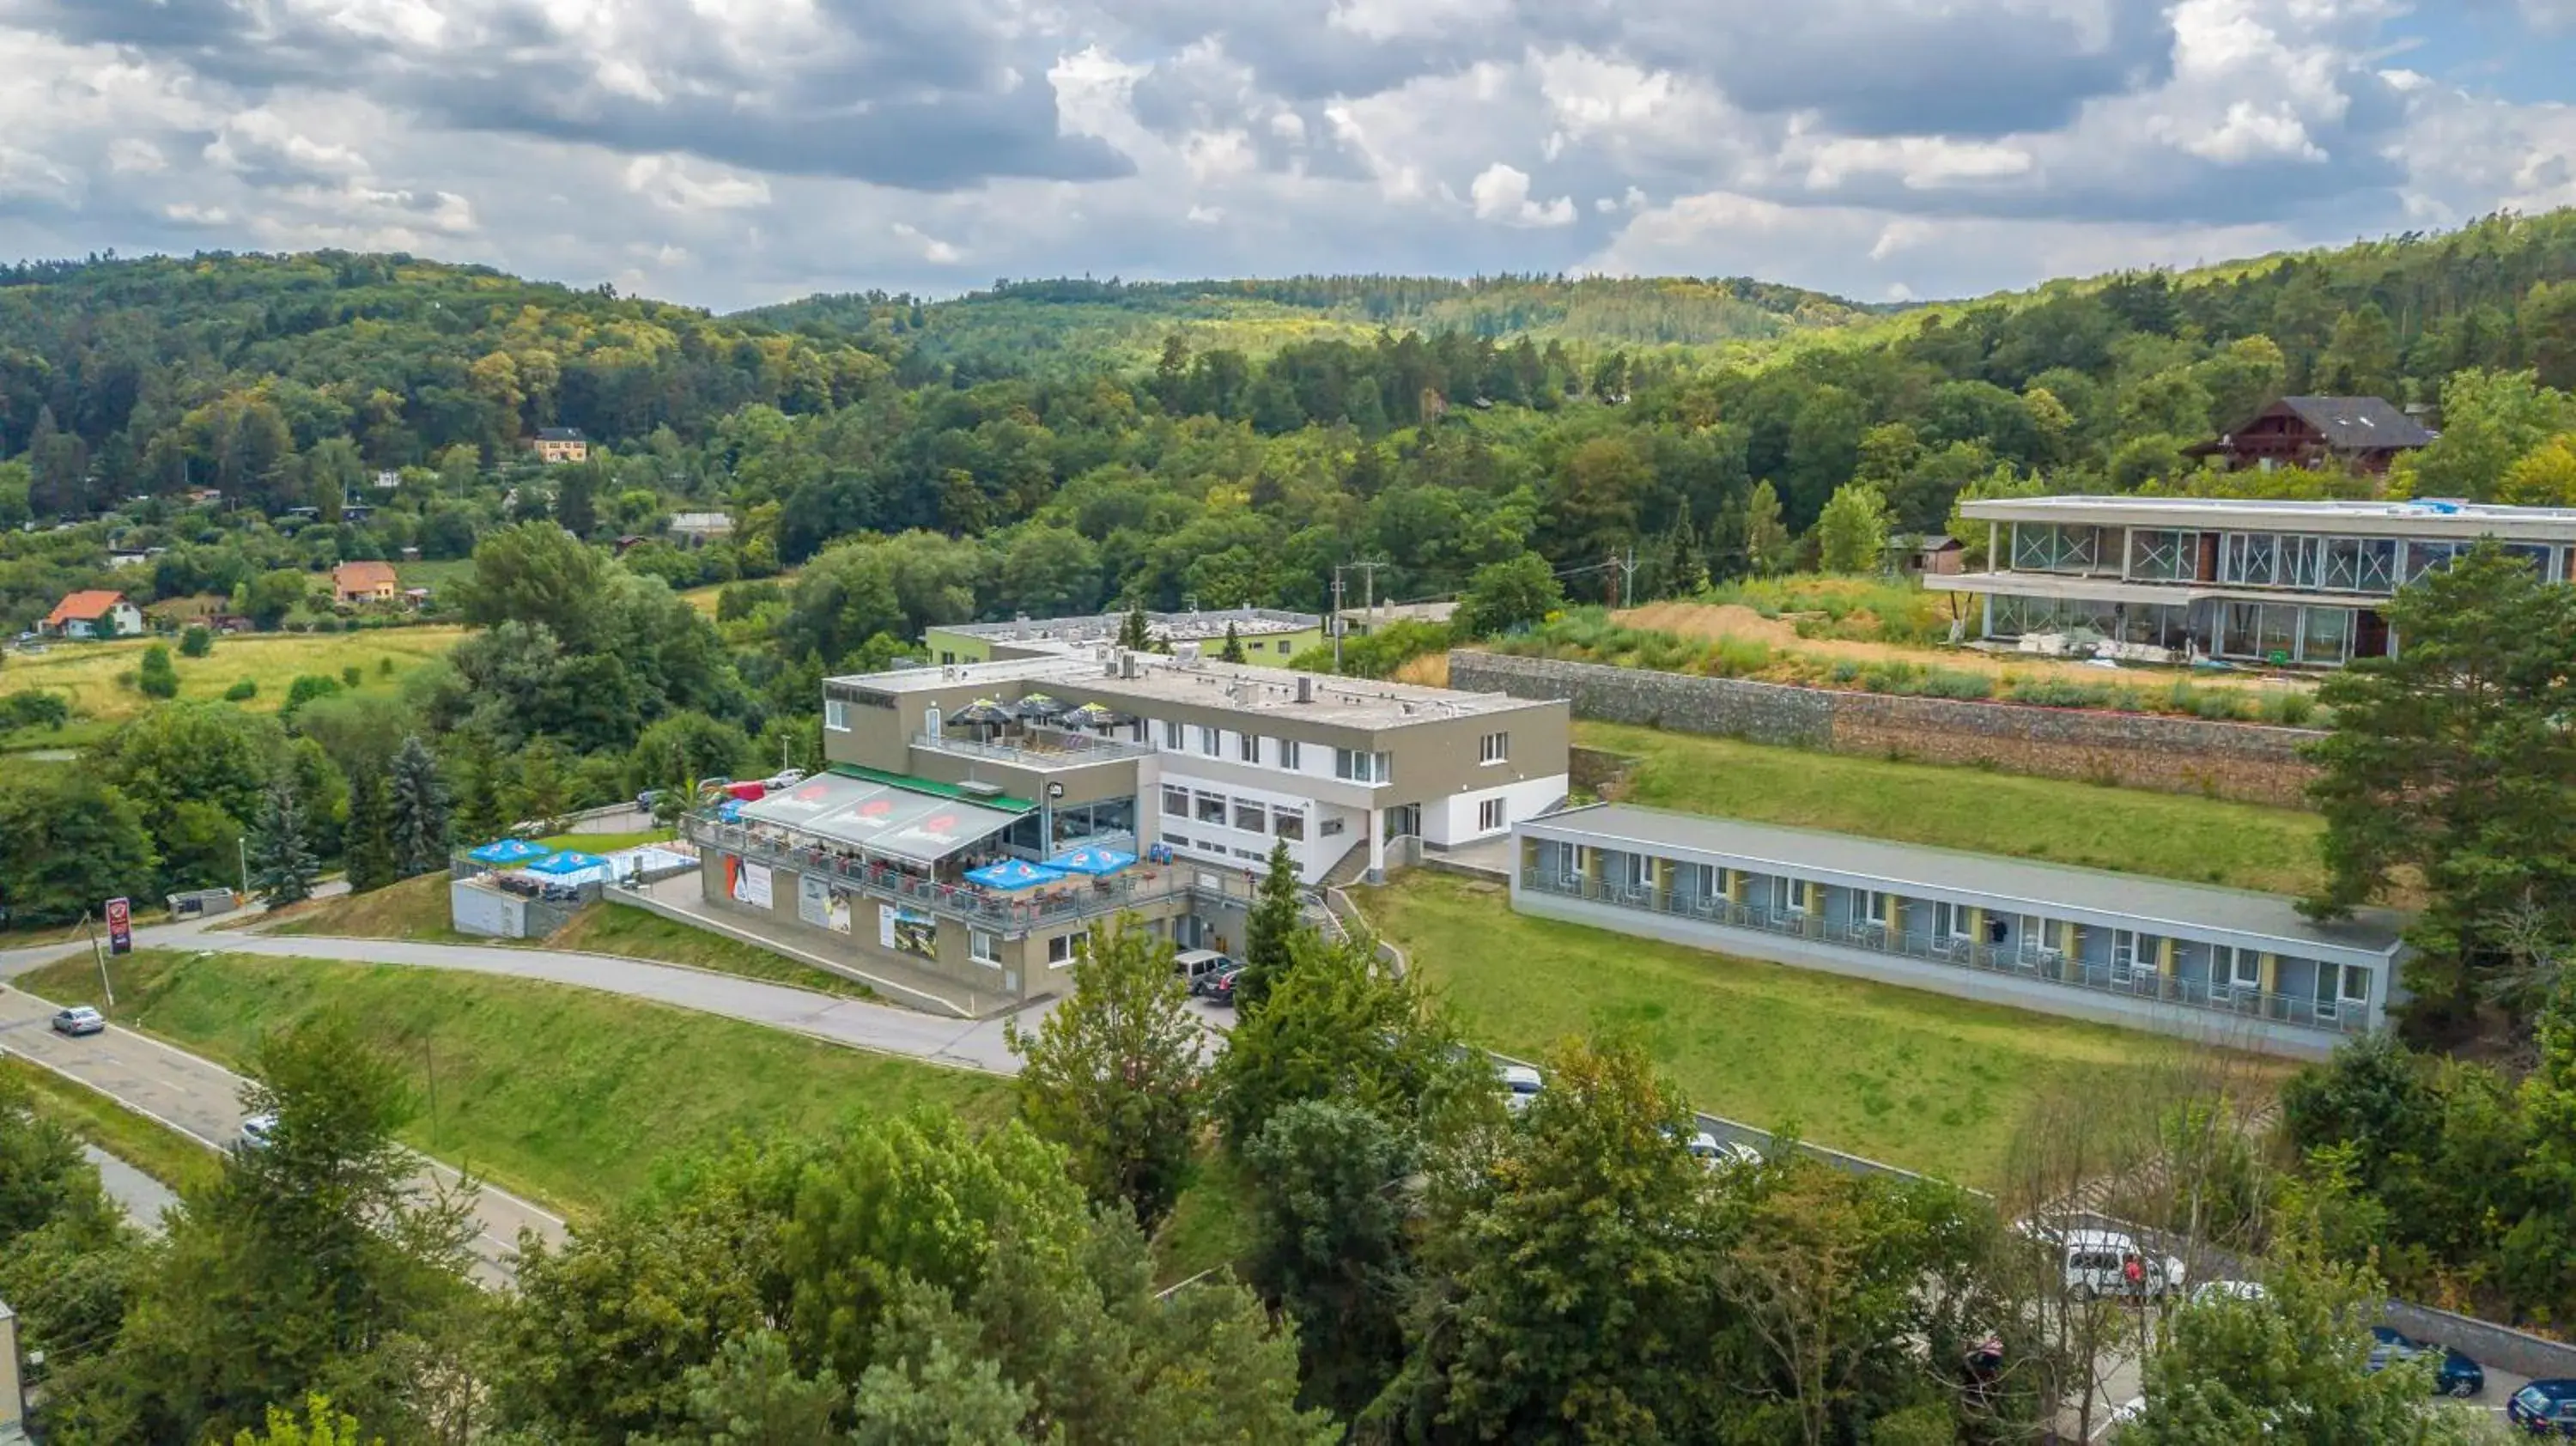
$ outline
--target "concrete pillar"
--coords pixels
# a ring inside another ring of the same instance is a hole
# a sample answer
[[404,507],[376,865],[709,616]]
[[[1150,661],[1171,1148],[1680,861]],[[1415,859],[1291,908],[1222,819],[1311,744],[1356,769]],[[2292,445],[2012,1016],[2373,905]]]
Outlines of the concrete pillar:
[[2267,952],[2260,955],[2260,966],[2261,988],[2266,995],[2275,995],[2279,993],[2279,969],[2277,955]]
[[1901,935],[1902,899],[1894,893],[1885,894],[1884,917],[1882,921],[1892,940]]
[[[1999,522],[1990,522],[1990,530],[1988,554],[1988,572],[2006,571],[2008,562],[2001,552],[2001,527]],[[1989,594],[1989,621],[1990,623],[1991,594]]]
[[1969,921],[1969,942],[1973,949],[1982,949],[1988,946],[1985,919],[1985,912],[1982,906],[1971,906],[1968,911]]
[[2157,968],[2160,979],[2160,993],[2166,997],[2173,997],[2176,992],[2176,978],[2177,968],[2175,942],[2169,935],[2158,939]]
[[1367,881],[1373,884],[1382,883],[1385,877],[1384,860],[1383,810],[1373,806],[1367,812],[1368,846]]
[[2078,927],[2075,923],[2061,920],[2059,938],[2059,950],[2071,962],[2077,959],[2079,954]]
[[1743,905],[1748,879],[1744,870],[1729,868],[1723,871],[1724,884],[1727,898],[1732,905]]
[[1652,860],[1651,890],[1653,906],[1659,909],[1670,908],[1674,867],[1670,858],[1658,857]]

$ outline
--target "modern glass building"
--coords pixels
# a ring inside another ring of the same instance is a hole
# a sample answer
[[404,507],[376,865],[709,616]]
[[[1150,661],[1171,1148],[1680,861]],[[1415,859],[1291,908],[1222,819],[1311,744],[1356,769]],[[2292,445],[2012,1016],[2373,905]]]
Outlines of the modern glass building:
[[1739,955],[2262,1051],[2312,1057],[2383,1022],[2402,948],[2399,916],[2376,910],[2336,924],[2308,921],[2286,897],[1615,804],[1566,810],[1520,823],[1510,896],[1517,911]]

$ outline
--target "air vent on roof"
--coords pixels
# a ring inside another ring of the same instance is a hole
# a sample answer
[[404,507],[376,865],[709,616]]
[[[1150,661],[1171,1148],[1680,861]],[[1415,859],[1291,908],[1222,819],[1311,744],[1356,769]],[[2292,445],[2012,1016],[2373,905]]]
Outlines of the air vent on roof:
[[1000,797],[1002,791],[999,785],[986,782],[972,780],[955,785],[958,791],[973,797],[990,799]]
[[1311,675],[1300,673],[1296,681],[1296,702],[1300,704],[1311,704],[1313,700],[1313,680]]

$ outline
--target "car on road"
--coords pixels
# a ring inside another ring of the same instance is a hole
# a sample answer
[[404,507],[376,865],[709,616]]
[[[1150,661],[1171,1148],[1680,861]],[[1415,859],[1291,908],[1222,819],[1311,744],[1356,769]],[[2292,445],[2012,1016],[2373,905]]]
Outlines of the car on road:
[[2459,1351],[2411,1338],[2391,1327],[2382,1325],[2371,1328],[2373,1342],[2365,1370],[2372,1374],[2397,1363],[2439,1353],[2439,1362],[2433,1383],[2436,1394],[2463,1398],[2476,1396],[2484,1391],[2485,1381],[2482,1366]]
[[102,1033],[107,1026],[105,1018],[97,1009],[87,1006],[72,1006],[58,1011],[51,1019],[51,1027],[54,1032],[68,1036],[77,1037]]
[[1235,994],[1244,966],[1237,964],[1195,979],[1190,986],[1193,996],[1207,998],[1214,1004],[1231,1007],[1235,1002]]
[[2510,1425],[2529,1435],[2576,1438],[2576,1378],[2550,1378],[2531,1381],[2507,1401],[2506,1416]]
[[1761,1152],[1750,1145],[1734,1141],[1721,1141],[1712,1132],[1701,1130],[1691,1134],[1686,1141],[1688,1151],[1706,1170],[1714,1172],[1746,1165],[1759,1165],[1763,1159]]
[[276,1114],[263,1112],[246,1118],[241,1128],[240,1141],[243,1148],[253,1150],[264,1149],[271,1143],[278,1123]]
[[1516,1115],[1527,1108],[1543,1090],[1543,1079],[1539,1071],[1531,1066],[1519,1064],[1501,1064],[1496,1067],[1506,1109]]

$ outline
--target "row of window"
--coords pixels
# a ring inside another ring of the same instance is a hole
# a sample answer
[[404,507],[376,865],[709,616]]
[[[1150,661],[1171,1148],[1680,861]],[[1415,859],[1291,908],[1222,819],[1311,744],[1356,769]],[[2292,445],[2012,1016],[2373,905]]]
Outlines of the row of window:
[[[1291,772],[1304,772],[1303,749],[1300,740],[1243,732],[1234,734],[1233,761],[1256,766],[1267,765]],[[1160,745],[1167,752],[1193,752],[1208,758],[1227,758],[1227,731],[1212,725],[1187,725],[1178,720],[1162,720],[1159,725]],[[1391,754],[1334,748],[1333,776],[1339,780],[1369,784],[1391,783]],[[1487,735],[1486,743],[1499,751],[1486,761],[1497,761],[1508,752],[1507,734]]]
[[[2212,579],[2220,584],[2385,595],[2442,567],[2474,545],[2470,542],[2251,532],[2219,533]],[[2122,561],[2117,529],[2025,523],[2013,526],[2012,570],[2054,572],[2105,572]],[[2126,540],[2126,576],[2141,581],[2199,581],[2204,533],[2196,529],[2129,529]],[[2526,558],[2546,576],[2552,576],[2552,549],[2544,544],[2505,544],[2506,552]]]
[[1306,816],[1303,810],[1166,783],[1162,795],[1164,824],[1184,820],[1230,828],[1243,832],[1270,835],[1298,844],[1306,839]]

